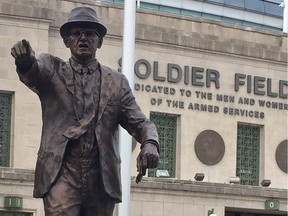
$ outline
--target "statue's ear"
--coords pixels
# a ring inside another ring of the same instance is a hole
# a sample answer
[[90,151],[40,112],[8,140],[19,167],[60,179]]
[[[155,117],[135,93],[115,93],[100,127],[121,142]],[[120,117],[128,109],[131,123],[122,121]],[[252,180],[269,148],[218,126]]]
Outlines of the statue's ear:
[[63,38],[63,41],[66,47],[69,48],[70,46],[69,42],[68,37],[64,37],[66,38]]
[[98,44],[97,48],[100,49],[102,47],[103,39],[104,38],[100,38]]

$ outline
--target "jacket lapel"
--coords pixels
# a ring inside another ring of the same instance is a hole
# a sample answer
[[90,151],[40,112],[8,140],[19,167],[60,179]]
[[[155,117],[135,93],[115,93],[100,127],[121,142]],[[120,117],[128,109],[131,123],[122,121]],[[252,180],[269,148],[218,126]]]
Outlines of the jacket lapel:
[[74,89],[73,78],[73,74],[72,69],[69,63],[70,62],[66,62],[62,67],[62,71],[60,71],[60,74],[59,74],[62,80],[66,85],[67,89],[73,94],[74,94]]
[[106,70],[101,66],[100,65],[101,81],[101,86],[100,97],[99,106],[97,122],[98,121],[100,120],[105,108],[106,107],[109,100],[109,96],[111,87],[110,72]]
[[[98,122],[101,118],[109,100],[110,91],[111,87],[111,80],[110,76],[111,72],[106,70],[100,65],[101,81],[100,99],[99,104],[98,115],[97,120]],[[72,69],[68,61],[62,66],[62,70],[59,75],[60,75],[62,81],[65,83],[67,88],[71,94],[75,94],[74,93],[73,76]]]

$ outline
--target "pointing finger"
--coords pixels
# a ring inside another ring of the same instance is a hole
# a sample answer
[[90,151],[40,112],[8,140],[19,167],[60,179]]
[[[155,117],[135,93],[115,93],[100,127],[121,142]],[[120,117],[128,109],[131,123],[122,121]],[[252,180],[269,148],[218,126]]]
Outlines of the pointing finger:
[[25,49],[27,54],[30,54],[31,52],[31,47],[29,41],[28,41],[24,39],[22,41],[23,46]]
[[17,55],[16,51],[14,47],[12,47],[11,50],[11,54],[15,59],[17,56]]

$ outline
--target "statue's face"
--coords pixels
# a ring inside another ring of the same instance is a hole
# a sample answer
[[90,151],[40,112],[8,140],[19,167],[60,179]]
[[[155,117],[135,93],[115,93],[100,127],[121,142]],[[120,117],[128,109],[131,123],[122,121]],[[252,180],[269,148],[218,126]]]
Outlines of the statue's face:
[[101,39],[96,31],[92,29],[82,28],[72,28],[70,32],[68,37],[64,38],[64,42],[67,48],[70,48],[71,54],[73,59],[75,59],[75,60],[83,63],[88,62],[96,58],[96,50],[101,47],[102,43],[102,39]]

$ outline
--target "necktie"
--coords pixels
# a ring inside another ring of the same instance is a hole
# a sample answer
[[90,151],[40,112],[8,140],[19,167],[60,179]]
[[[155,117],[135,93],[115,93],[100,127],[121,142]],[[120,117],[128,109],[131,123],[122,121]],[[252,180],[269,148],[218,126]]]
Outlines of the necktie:
[[90,85],[88,81],[89,79],[88,75],[89,71],[89,67],[83,67],[81,71],[83,74],[83,87],[84,107],[83,115],[82,119],[77,122],[77,125],[70,126],[64,133],[64,136],[70,139],[77,139],[88,130],[95,116],[95,110],[93,104],[94,104],[93,97],[92,88],[91,83]]

